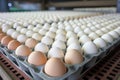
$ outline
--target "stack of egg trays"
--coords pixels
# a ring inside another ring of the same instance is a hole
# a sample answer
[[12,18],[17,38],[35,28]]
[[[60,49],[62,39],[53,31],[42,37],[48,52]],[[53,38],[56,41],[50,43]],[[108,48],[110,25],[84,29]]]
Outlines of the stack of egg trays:
[[1,45],[0,46],[0,51],[2,51],[9,59],[15,63],[19,64],[17,66],[22,70],[27,73],[31,78],[32,76],[34,80],[75,80],[79,78],[82,73],[82,70],[85,70],[82,68],[86,68],[86,70],[84,72],[88,69],[95,65],[97,63],[97,59],[101,59],[105,56],[109,54],[111,47],[114,48],[115,48],[117,43],[117,46],[120,41],[120,39],[117,39],[117,40],[113,42],[114,43],[108,45],[106,48],[102,49],[99,50],[99,53],[91,55],[85,55],[83,63],[79,64],[72,66],[74,65],[70,65],[64,64],[66,65],[68,69],[67,73],[66,73],[61,77],[51,77],[45,74],[43,68],[43,66],[36,67],[32,65],[27,62],[27,58],[23,58],[25,59],[23,60],[19,58],[14,53],[14,51],[11,51],[9,50],[5,47]]

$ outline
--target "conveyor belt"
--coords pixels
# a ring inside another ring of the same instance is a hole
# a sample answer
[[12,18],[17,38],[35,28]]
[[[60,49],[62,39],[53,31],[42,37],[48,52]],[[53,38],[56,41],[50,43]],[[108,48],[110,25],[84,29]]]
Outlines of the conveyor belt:
[[118,45],[118,47],[114,49],[114,50],[110,52],[110,55],[109,55],[104,58],[97,64],[89,70],[82,76],[80,80],[120,80],[120,48]]
[[[119,51],[120,47],[119,49],[120,46],[116,47],[115,49],[111,51],[109,55],[105,57],[98,63],[93,67],[85,72],[79,80],[119,80],[118,78],[120,75],[120,49]],[[5,71],[6,69],[7,74],[8,72],[13,79],[14,77],[14,80],[31,80],[28,76],[13,63],[4,55],[0,53],[0,64],[4,69]]]

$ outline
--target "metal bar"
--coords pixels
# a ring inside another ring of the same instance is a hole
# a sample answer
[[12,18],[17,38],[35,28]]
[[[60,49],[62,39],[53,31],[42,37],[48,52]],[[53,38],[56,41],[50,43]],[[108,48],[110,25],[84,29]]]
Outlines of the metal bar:
[[92,7],[96,7],[99,6],[97,7],[102,6],[116,6],[117,1],[115,0],[103,0],[105,1],[101,0],[96,0],[98,1],[77,1],[63,2],[50,2],[46,5],[47,7],[51,6],[60,7],[88,7],[86,6],[90,7],[88,6]]

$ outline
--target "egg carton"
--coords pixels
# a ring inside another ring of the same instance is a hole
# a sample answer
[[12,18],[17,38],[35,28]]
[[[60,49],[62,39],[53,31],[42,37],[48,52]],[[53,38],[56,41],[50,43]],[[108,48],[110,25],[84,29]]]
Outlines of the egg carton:
[[65,64],[68,70],[67,69],[67,73],[66,73],[61,77],[51,77],[45,74],[43,68],[45,66],[41,66],[35,67],[35,66],[28,63],[26,58],[25,62],[21,62],[24,64],[25,67],[27,65],[29,69],[29,70],[32,75],[34,79],[35,80],[76,80],[80,77],[79,76],[81,73],[85,64],[86,64],[88,60],[85,58],[84,62],[80,64],[75,65],[73,66],[74,65],[69,65]]

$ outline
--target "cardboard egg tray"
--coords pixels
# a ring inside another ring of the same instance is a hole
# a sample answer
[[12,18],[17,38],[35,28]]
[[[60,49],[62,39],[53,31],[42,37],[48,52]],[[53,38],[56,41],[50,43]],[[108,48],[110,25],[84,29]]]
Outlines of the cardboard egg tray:
[[43,68],[44,66],[35,67],[35,66],[30,64],[27,62],[27,58],[24,57],[22,58],[19,57],[14,54],[14,51],[11,51],[9,50],[5,47],[1,45],[0,46],[0,51],[8,58],[17,66],[23,71],[31,77],[32,77],[33,80],[77,80],[80,76],[81,75],[87,70],[93,66],[100,61],[103,57],[107,56],[110,52],[112,50],[118,45],[120,44],[120,39],[115,40],[112,44],[109,44],[106,48],[102,49],[99,50],[99,53],[98,53],[91,55],[86,55],[84,56],[84,60],[81,64],[73,65],[69,65],[65,64],[67,68],[68,68],[67,73],[66,73],[61,77],[51,77],[45,74]]

